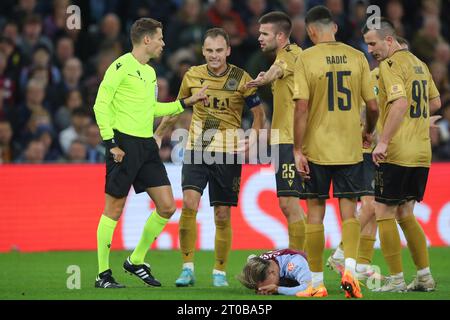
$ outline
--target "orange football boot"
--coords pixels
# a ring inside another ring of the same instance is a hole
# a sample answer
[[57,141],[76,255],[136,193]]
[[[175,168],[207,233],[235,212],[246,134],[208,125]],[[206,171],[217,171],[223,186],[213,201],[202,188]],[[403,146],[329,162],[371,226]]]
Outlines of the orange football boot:
[[322,284],[315,288],[314,288],[311,286],[309,286],[306,290],[297,292],[296,295],[298,297],[312,297],[316,298],[327,297],[328,295],[328,293],[326,287]]
[[341,284],[342,288],[345,290],[345,294],[346,298],[361,298],[363,297],[358,280],[352,276],[351,272],[347,270],[342,277]]

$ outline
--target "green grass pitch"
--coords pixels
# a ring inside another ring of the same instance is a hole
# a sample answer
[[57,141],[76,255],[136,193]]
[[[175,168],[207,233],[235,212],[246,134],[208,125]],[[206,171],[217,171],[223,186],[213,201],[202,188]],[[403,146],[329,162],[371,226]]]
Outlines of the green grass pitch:
[[[182,288],[176,288],[174,282],[179,274],[181,267],[181,258],[178,251],[149,251],[147,260],[151,262],[153,274],[164,284],[161,288],[154,288],[146,287],[136,278],[124,273],[122,269],[122,263],[131,252],[125,251],[112,251],[110,261],[115,279],[126,285],[127,289],[113,290],[93,289],[94,280],[97,271],[96,252],[82,252],[12,253],[0,254],[0,300],[21,299],[41,300],[54,299],[70,300],[87,299],[160,300],[189,300],[193,299],[202,300],[258,300],[275,300],[283,299],[298,300],[299,298],[279,295],[275,296],[259,296],[244,287],[234,278],[241,270],[247,256],[251,253],[258,253],[263,251],[231,251],[228,269],[229,288],[213,288],[211,277],[214,255],[212,251],[201,251],[196,253],[195,273],[197,280],[194,287]],[[363,289],[364,299],[381,299],[392,300],[415,299],[450,299],[450,248],[430,248],[431,269],[438,285],[436,292],[426,293],[373,293],[367,289]],[[328,299],[345,299],[339,288],[339,276],[332,271],[325,269],[325,283],[329,293]],[[66,271],[70,265],[76,265],[80,267],[81,280],[81,289],[67,289],[67,281],[70,276]],[[403,257],[404,271],[407,282],[411,281],[415,271],[409,252],[403,248]],[[380,250],[375,250],[374,263],[380,265],[384,273],[387,269]],[[324,255],[324,260],[331,251],[327,250]]]

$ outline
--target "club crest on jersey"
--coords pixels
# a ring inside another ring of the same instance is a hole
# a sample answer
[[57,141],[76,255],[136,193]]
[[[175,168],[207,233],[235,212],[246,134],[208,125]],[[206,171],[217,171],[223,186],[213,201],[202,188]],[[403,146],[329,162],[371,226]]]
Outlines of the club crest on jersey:
[[232,78],[228,79],[225,85],[225,88],[228,90],[237,90],[238,85],[238,81],[236,79]]
[[379,90],[377,86],[375,86],[373,87],[374,93],[377,97],[379,93]]
[[292,262],[289,262],[287,266],[288,271],[290,272],[294,270],[295,266]]

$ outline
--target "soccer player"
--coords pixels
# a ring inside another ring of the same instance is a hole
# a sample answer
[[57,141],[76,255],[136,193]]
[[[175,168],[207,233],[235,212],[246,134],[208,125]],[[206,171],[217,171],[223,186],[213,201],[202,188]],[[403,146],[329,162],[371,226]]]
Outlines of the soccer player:
[[[365,195],[361,196],[361,205],[358,216],[361,226],[361,230],[359,248],[356,268],[358,279],[362,281],[372,278],[385,279],[382,275],[376,273],[371,267],[377,230],[377,225],[375,215],[375,208],[374,204],[375,200],[374,193],[375,165],[372,160],[371,152],[376,147],[376,136],[370,145],[363,145],[364,169],[364,191]],[[342,274],[344,267],[344,259],[342,241],[337,249],[327,260],[327,265],[336,272]],[[379,89],[378,84],[379,72],[379,68],[377,67],[371,71],[372,84],[374,85],[374,92],[378,98]],[[409,45],[407,40],[398,36],[397,39],[402,48],[408,49]],[[364,112],[362,112],[362,121],[364,121]],[[377,132],[379,123],[377,122]]]
[[[391,22],[385,19],[381,19],[379,28],[370,29],[366,26],[363,32],[370,53],[379,61],[379,87],[380,117],[382,130],[372,156],[376,165],[375,186],[376,215],[382,252],[389,267],[390,276],[384,285],[376,290],[381,292],[422,291],[431,291],[435,289],[435,283],[431,274],[425,235],[413,212],[415,202],[423,200],[431,159],[431,146],[429,134],[430,116],[440,108],[441,104],[439,93],[425,64],[407,50],[402,49],[396,38],[395,30]],[[417,277],[407,287],[404,278],[401,257],[401,244],[396,222],[396,218],[404,233],[417,270]]]
[[360,298],[362,296],[355,272],[360,232],[360,223],[355,217],[357,198],[362,195],[363,187],[362,183],[363,169],[362,142],[360,124],[360,108],[363,99],[366,104],[366,124],[362,136],[367,140],[374,129],[378,115],[378,109],[370,78],[369,64],[362,53],[334,39],[337,28],[328,9],[323,6],[316,6],[308,11],[305,21],[308,34],[314,46],[302,52],[296,64],[295,77],[295,92],[293,98],[296,102],[294,118],[294,147],[295,161],[300,174],[306,179],[305,183],[308,211],[306,229],[306,250],[312,274],[312,288],[323,288],[323,266],[322,259],[325,241],[323,224],[326,200],[329,196],[329,182],[333,181],[334,197],[339,198],[339,206],[342,223],[342,238],[344,247],[345,267],[341,281],[346,297]]
[[283,249],[264,253],[259,256],[253,255],[249,256],[241,274],[236,277],[245,287],[255,290],[257,294],[266,295],[278,294],[287,295],[295,295],[299,297],[319,297],[326,296],[327,292],[323,288],[318,290],[312,290],[311,283],[311,273],[305,256],[303,252],[290,249]]
[[206,100],[205,87],[186,99],[168,103],[157,103],[156,98],[156,77],[154,69],[147,64],[149,60],[160,56],[164,46],[161,23],[149,18],[138,19],[132,26],[130,34],[133,47],[132,52],[123,55],[110,65],[100,86],[94,107],[97,123],[106,146],[106,166],[105,207],[98,226],[97,235],[99,273],[95,282],[96,288],[123,288],[124,286],[116,282],[109,266],[109,254],[114,230],[121,215],[131,184],[137,193],[146,191],[157,206],[145,224],[142,236],[136,248],[124,263],[123,268],[140,279],[146,284],[152,286],[161,286],[160,282],[155,279],[151,273],[150,266],[144,262],[145,255],[153,241],[161,232],[175,211],[175,203],[166,170],[158,155],[158,147],[153,136],[153,118],[182,112],[185,106]]
[[[361,230],[358,250],[356,272],[359,281],[364,281],[371,277],[383,279],[383,276],[375,273],[370,267],[373,255],[377,229],[375,216],[374,197],[374,188],[375,166],[373,162],[371,153],[376,144],[373,138],[372,143],[365,143],[362,148],[363,156],[363,190],[360,197],[361,205],[358,214],[358,219],[360,222]],[[342,240],[338,247],[334,252],[327,260],[327,266],[342,275],[345,268],[343,244],[342,246]],[[372,83],[375,95],[378,93],[378,68],[374,68],[370,73]],[[365,108],[363,108],[361,115],[362,124],[364,127],[365,117]]]
[[[208,106],[200,104],[194,105],[192,118],[182,171],[183,206],[179,224],[180,247],[183,261],[182,272],[175,284],[181,287],[194,285],[194,256],[197,234],[196,217],[201,197],[207,184],[209,184],[210,205],[214,207],[214,217],[216,229],[215,238],[215,263],[213,271],[213,285],[217,287],[228,286],[226,275],[226,267],[231,244],[232,233],[230,215],[232,205],[237,207],[240,185],[241,165],[238,161],[237,147],[232,139],[227,139],[228,133],[235,133],[241,126],[241,120],[244,104],[250,109],[253,115],[253,130],[258,131],[264,125],[264,112],[255,88],[247,88],[243,85],[252,78],[243,70],[226,62],[231,52],[229,36],[222,28],[212,28],[205,33],[203,45],[203,54],[207,64],[191,67],[185,75],[178,95],[180,99],[198,92],[203,84],[208,86],[206,92],[210,102]],[[177,121],[176,117],[163,119],[156,133],[161,137]]]
[[295,62],[302,50],[295,44],[290,44],[289,39],[292,28],[292,22],[288,15],[282,12],[270,12],[259,19],[260,26],[259,30],[260,34],[259,41],[263,52],[276,51],[276,60],[267,72],[262,72],[253,80],[247,83],[246,87],[257,87],[272,83],[273,105],[272,132],[278,131],[278,140],[271,134],[272,154],[278,161],[276,174],[277,194],[279,201],[279,205],[288,222],[289,248],[299,250],[304,250],[305,231],[304,212],[299,203],[299,198],[301,194],[301,179],[295,167],[293,152],[293,119],[295,106],[292,99],[294,87],[294,72]]

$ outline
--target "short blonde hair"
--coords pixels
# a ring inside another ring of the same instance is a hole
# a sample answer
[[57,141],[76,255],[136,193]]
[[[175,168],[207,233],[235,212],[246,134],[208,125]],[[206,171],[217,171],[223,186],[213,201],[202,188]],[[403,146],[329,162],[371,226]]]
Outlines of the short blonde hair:
[[257,284],[263,281],[267,278],[269,266],[270,266],[270,261],[259,257],[250,258],[244,267],[241,274],[237,276],[237,280],[241,282],[244,286],[250,289],[257,289]]

